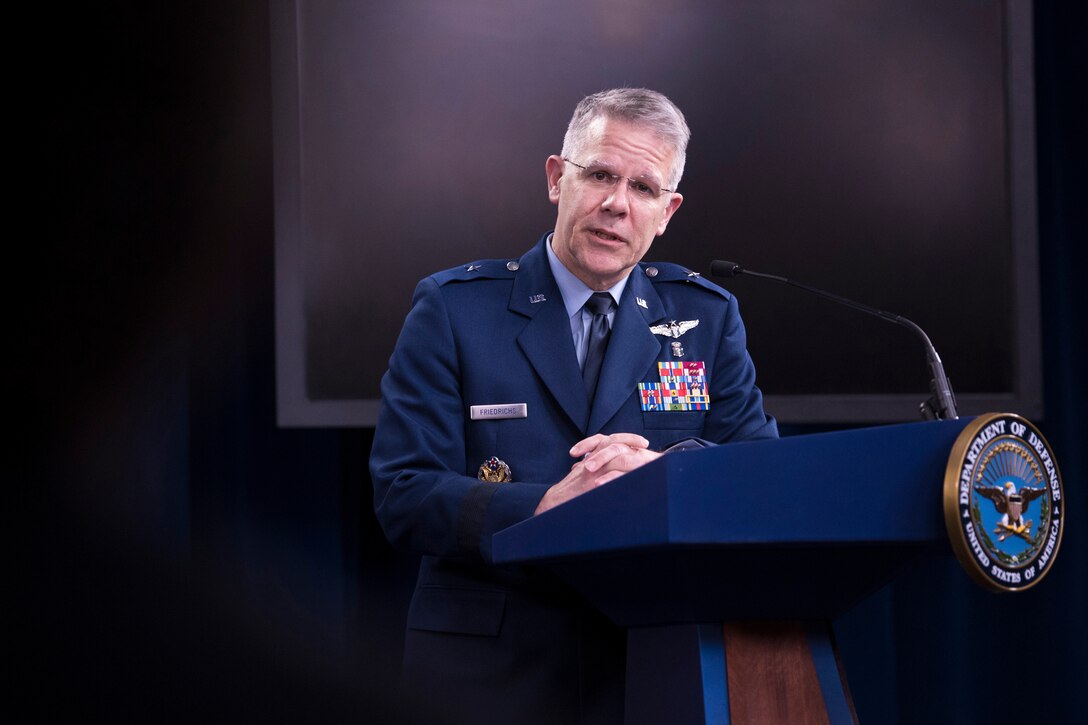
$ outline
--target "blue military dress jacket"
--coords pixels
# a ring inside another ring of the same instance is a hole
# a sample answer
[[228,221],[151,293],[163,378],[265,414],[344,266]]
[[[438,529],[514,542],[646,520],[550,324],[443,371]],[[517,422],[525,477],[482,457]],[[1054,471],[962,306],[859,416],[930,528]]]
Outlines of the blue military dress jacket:
[[[405,684],[451,698],[473,722],[610,722],[622,717],[623,636],[558,583],[539,573],[489,565],[491,535],[532,515],[545,490],[568,474],[573,461],[567,452],[575,442],[595,433],[633,432],[645,436],[656,451],[691,437],[717,443],[778,436],[774,420],[765,414],[736,301],[728,292],[678,265],[641,263],[633,270],[617,308],[595,398],[587,401],[566,310],[546,258],[547,235],[519,260],[485,260],[437,273],[420,282],[382,384],[382,405],[370,460],[377,516],[391,543],[425,554],[409,613],[405,658]],[[658,362],[704,362],[709,410],[645,410],[638,384],[661,382]],[[476,472],[492,456],[509,465],[512,481],[502,484],[480,482]],[[524,404],[525,417],[471,419],[471,406],[500,407]],[[662,325],[698,321],[679,336],[664,333]]]

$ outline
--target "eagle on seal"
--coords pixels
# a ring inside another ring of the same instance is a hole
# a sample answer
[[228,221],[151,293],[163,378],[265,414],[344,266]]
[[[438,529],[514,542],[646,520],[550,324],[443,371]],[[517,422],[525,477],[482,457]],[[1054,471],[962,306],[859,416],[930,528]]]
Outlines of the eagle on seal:
[[1046,491],[1045,487],[1038,487],[1024,486],[1017,490],[1013,482],[1007,481],[1003,487],[975,485],[974,490],[992,502],[998,513],[1003,514],[999,525],[1018,534],[1022,533],[1032,525],[1030,520],[1025,523],[1023,517],[1027,512],[1031,501],[1043,495]]

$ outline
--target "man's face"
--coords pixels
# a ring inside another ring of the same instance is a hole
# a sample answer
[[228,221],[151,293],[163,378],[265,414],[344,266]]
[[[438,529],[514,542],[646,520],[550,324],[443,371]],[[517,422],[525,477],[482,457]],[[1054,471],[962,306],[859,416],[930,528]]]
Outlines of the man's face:
[[[680,193],[664,192],[652,199],[640,197],[623,178],[611,186],[589,183],[585,171],[557,156],[550,156],[546,163],[550,200],[559,207],[552,246],[557,256],[572,273],[591,288],[598,291],[610,288],[627,275],[649,249],[654,238],[662,234],[682,200]],[[591,125],[587,142],[570,161],[591,169],[643,181],[657,188],[666,186],[674,155],[673,150],[646,127],[608,118],[597,118]]]

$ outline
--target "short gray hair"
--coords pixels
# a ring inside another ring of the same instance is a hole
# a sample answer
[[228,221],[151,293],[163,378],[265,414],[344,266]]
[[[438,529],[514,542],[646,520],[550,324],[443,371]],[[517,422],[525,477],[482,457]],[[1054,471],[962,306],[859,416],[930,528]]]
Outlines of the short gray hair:
[[674,150],[674,158],[666,184],[671,189],[676,189],[683,174],[690,131],[682,113],[675,104],[659,92],[642,88],[618,88],[603,91],[587,96],[577,106],[566,131],[561,154],[565,157],[577,156],[587,142],[590,125],[599,117],[624,121],[647,127]]

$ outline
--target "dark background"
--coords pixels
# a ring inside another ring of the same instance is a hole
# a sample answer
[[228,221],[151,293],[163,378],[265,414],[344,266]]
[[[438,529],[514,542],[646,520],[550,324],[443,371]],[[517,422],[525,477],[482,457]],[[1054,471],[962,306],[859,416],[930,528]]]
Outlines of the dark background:
[[[333,0],[321,3],[272,3],[280,421],[289,425],[374,425],[379,384],[417,280],[433,272],[480,258],[519,257],[555,222],[544,192],[543,159],[558,150],[572,107],[586,93],[618,85],[644,85],[663,91],[683,109],[693,133],[684,180],[685,206],[645,258],[679,263],[706,274],[711,260],[723,257],[807,282],[903,315],[923,327],[946,360],[964,413],[1010,408],[1036,417],[1041,397],[1022,382],[1039,378],[1037,290],[1018,271],[1034,270],[1035,226],[1016,223],[1035,216],[1029,5],[935,0],[623,3],[622,18],[608,15],[614,0],[495,4],[489,0],[423,0],[385,5]],[[723,282],[738,296],[770,413],[788,422],[914,421],[929,379],[920,342],[904,329],[775,286],[743,278]],[[823,396],[853,404],[846,416],[825,418],[833,408],[798,396]],[[876,407],[873,396],[900,396]]]
[[[387,547],[372,518],[366,461],[372,434],[366,429],[278,429],[275,420],[272,138],[269,11],[266,3],[106,3],[58,12],[30,27],[48,29],[17,71],[34,70],[26,99],[30,132],[14,151],[34,159],[24,187],[31,204],[13,211],[34,220],[33,234],[16,236],[7,289],[14,302],[15,375],[9,376],[19,411],[11,438],[14,555],[18,577],[15,616],[17,701],[43,722],[64,715],[86,721],[397,721],[386,694],[393,679],[415,560]],[[1083,290],[1075,283],[1085,233],[1084,13],[1069,5],[1037,4],[1035,33],[1045,417],[1037,421],[1057,452],[1065,481],[1068,523],[1057,567],[1039,587],[1016,597],[984,594],[949,559],[923,563],[835,623],[862,722],[991,722],[1009,717],[1036,722],[1072,722],[1080,719],[1086,645],[1083,381]]]

